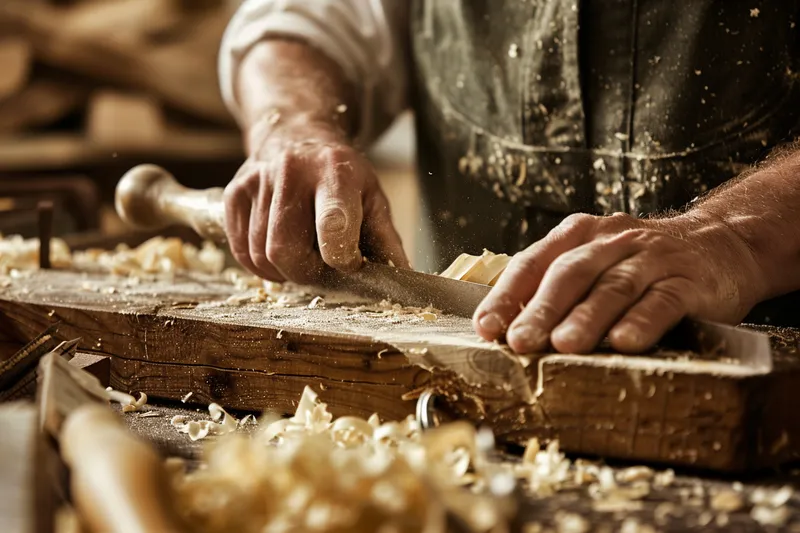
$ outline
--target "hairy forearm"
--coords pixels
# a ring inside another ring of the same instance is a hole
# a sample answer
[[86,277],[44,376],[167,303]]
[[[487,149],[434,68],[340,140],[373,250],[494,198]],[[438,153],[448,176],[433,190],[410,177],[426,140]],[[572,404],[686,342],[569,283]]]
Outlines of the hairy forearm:
[[800,149],[788,150],[784,149],[755,170],[712,193],[690,210],[687,215],[715,220],[725,225],[740,238],[749,250],[757,266],[762,300],[800,289]]
[[332,136],[352,138],[358,125],[357,108],[354,89],[347,81],[341,69],[322,52],[305,43],[288,39],[270,39],[255,46],[243,60],[237,76],[237,100],[241,108],[245,138],[250,153],[267,137],[277,130],[296,127],[327,131]]

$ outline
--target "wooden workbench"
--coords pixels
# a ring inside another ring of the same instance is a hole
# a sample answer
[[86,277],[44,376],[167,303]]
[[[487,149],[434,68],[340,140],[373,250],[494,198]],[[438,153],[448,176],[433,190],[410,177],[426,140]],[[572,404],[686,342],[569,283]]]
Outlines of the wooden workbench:
[[192,392],[191,401],[203,406],[213,401],[231,408],[292,413],[304,386],[310,385],[321,394],[335,416],[380,414],[384,419],[399,419],[413,412],[415,396],[428,387],[438,394],[437,405],[459,416],[490,425],[501,440],[523,444],[529,437],[558,438],[564,450],[581,454],[728,471],[758,469],[794,461],[800,453],[800,420],[792,412],[800,394],[800,363],[796,356],[796,335],[775,331],[775,371],[768,375],[752,375],[738,367],[685,359],[687,354],[660,351],[648,357],[624,357],[604,352],[589,356],[551,355],[520,358],[493,344],[478,341],[468,320],[444,315],[430,322],[416,315],[388,313],[346,294],[324,294],[326,304],[309,310],[308,304],[319,291],[291,291],[283,307],[263,302],[232,304],[225,301],[241,292],[218,278],[198,276],[140,282],[98,274],[46,271],[14,279],[0,290],[0,340],[15,347],[58,321],[62,338],[82,337],[81,350],[111,355],[111,385],[117,388],[175,401]]

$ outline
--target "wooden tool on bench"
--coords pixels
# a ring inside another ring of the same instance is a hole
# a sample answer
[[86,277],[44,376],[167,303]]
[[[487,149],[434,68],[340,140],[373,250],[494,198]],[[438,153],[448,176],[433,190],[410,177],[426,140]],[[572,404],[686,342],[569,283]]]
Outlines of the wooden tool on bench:
[[184,530],[169,503],[167,475],[162,459],[152,447],[128,431],[117,414],[110,409],[105,390],[94,376],[71,365],[58,352],[51,352],[42,358],[39,368],[41,376],[38,394],[39,420],[45,431],[59,443],[62,456],[70,471],[72,497],[79,513],[91,530],[113,533],[150,532],[180,533]]
[[[156,165],[140,165],[129,171],[120,181],[117,187],[115,203],[118,214],[128,223],[140,229],[158,229],[174,224],[191,226],[202,237],[221,243],[225,242],[225,214],[221,188],[193,190],[180,185],[170,173]],[[386,299],[406,305],[423,307],[430,304],[445,312],[469,318],[491,289],[488,285],[465,282],[375,263],[366,263],[357,273],[344,275],[331,269],[325,276],[325,287],[346,290],[371,298]],[[750,368],[755,373],[766,373],[772,369],[772,355],[768,336],[759,333],[716,323],[686,319],[663,339],[661,345],[672,349],[692,351],[722,361],[730,361]]]

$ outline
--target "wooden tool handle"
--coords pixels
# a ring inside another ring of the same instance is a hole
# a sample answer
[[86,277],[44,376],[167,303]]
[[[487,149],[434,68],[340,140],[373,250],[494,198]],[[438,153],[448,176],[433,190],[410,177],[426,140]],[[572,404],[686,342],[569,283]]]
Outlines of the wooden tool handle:
[[115,533],[184,533],[185,529],[172,509],[166,470],[160,457],[149,445],[135,437],[124,427],[116,414],[105,406],[87,405],[72,413],[64,423],[60,440],[61,451],[65,461],[70,468],[72,497],[79,514],[92,532]]
[[225,244],[225,219],[222,188],[212,188],[204,190],[193,190],[179,184],[171,174],[162,168],[154,165],[140,165],[127,172],[117,185],[115,203],[117,212],[124,221],[138,229],[160,229],[173,224],[191,226],[201,237]]

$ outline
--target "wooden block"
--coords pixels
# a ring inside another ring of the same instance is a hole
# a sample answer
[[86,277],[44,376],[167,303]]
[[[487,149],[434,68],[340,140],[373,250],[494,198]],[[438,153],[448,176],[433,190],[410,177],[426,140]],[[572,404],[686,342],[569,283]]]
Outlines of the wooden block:
[[159,104],[154,98],[142,95],[103,91],[92,96],[87,114],[87,133],[90,140],[104,148],[120,150],[141,148],[160,144],[165,136],[165,124]]
[[0,39],[0,71],[2,75],[0,79],[0,101],[21,91],[28,82],[33,62],[33,48],[26,39],[9,37]]
[[69,364],[90,374],[96,378],[103,387],[108,387],[110,382],[110,374],[111,362],[110,357],[99,355],[79,352],[73,358],[69,360]]
[[0,405],[0,469],[0,530],[4,533],[49,533],[53,531],[55,505],[53,488],[49,477],[48,464],[49,458],[46,448],[46,444],[40,432],[35,407],[30,404],[17,403]]
[[[0,341],[29,336],[57,320],[63,338],[82,337],[82,347],[111,356],[111,387],[129,392],[145,392],[152,397],[178,400],[192,391],[192,401],[254,411],[292,412],[306,384],[318,391],[335,416],[380,414],[384,419],[400,419],[414,412],[414,397],[427,388],[437,393],[436,405],[456,415],[493,428],[499,440],[523,444],[533,436],[559,439],[563,449],[571,453],[728,471],[741,471],[779,465],[800,458],[800,423],[791,411],[800,394],[800,360],[795,352],[800,333],[785,333],[792,341],[776,347],[775,370],[768,375],[752,375],[740,367],[709,362],[679,360],[686,353],[658,352],[645,357],[628,357],[606,353],[583,356],[547,355],[525,359],[508,356],[493,344],[478,342],[469,320],[445,315],[430,323],[414,317],[388,317],[354,310],[355,301],[333,294],[324,294],[330,306],[311,310],[304,304],[273,309],[265,304],[223,305],[236,290],[228,284],[201,277],[142,283],[132,290],[121,289],[119,278],[53,271],[36,273],[0,291]],[[92,290],[75,290],[83,284]]]

